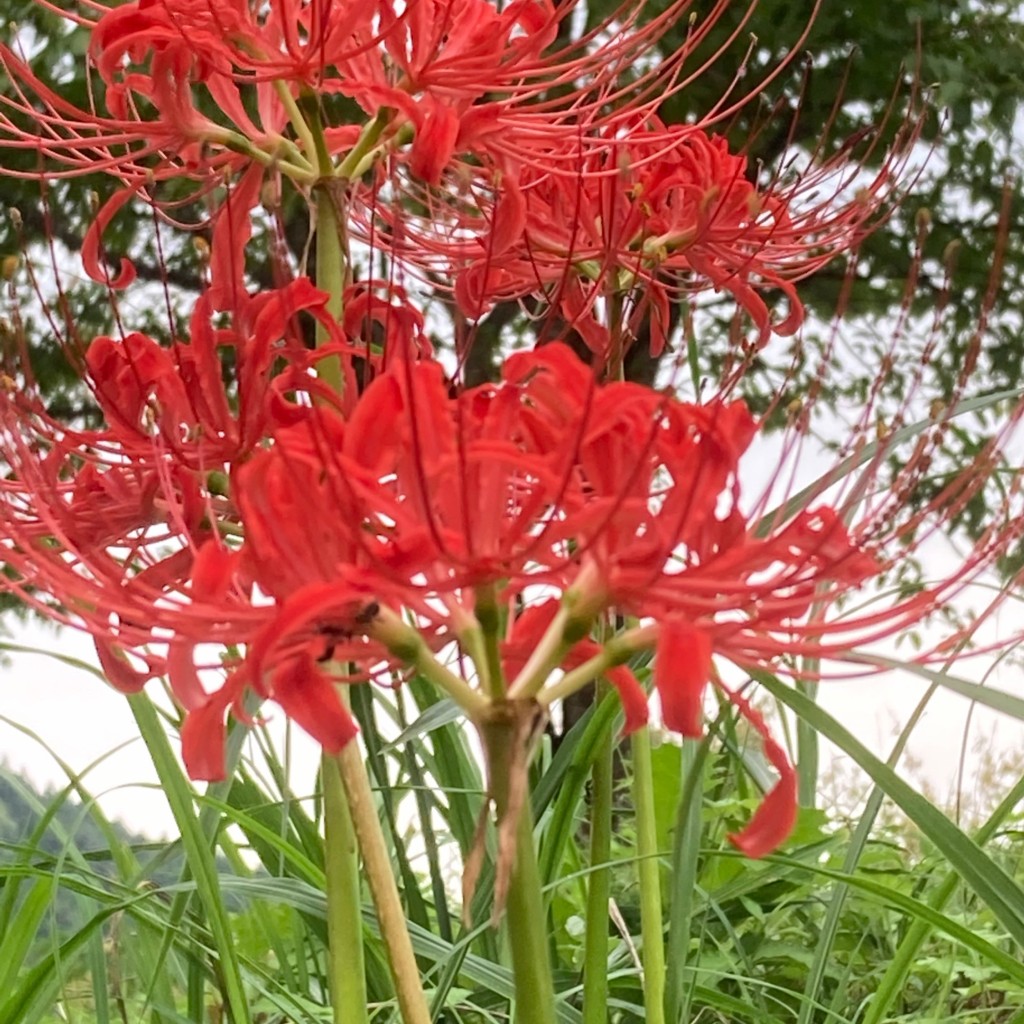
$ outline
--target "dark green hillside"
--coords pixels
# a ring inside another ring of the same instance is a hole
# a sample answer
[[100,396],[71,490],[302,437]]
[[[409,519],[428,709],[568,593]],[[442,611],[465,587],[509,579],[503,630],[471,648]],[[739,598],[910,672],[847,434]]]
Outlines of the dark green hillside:
[[97,806],[73,788],[40,791],[5,764],[0,766],[0,930],[18,911],[31,891],[45,880],[54,880],[49,900],[40,900],[39,938],[77,926],[96,910],[94,902],[76,893],[107,881],[113,886],[162,887],[179,881],[183,862],[177,845],[157,842],[105,818]]

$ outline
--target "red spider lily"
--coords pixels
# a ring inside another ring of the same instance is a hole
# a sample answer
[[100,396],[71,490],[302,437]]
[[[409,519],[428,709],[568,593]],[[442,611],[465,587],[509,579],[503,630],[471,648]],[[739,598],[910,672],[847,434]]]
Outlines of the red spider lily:
[[[208,0],[140,0],[112,8],[96,20],[93,33],[93,49],[101,74],[107,82],[124,81],[129,89],[138,89],[147,78],[172,77],[181,83],[248,76],[257,81],[279,79],[316,87],[325,70],[358,52],[351,38],[369,27],[374,13],[372,5],[342,0],[315,0],[311,3],[280,1],[255,6],[246,0],[213,3]],[[144,66],[147,55],[154,56],[153,66]]]
[[[91,54],[102,81],[107,114],[73,107],[41,82],[9,47],[0,51],[9,78],[21,86],[2,101],[7,111],[0,124],[9,145],[34,148],[78,174],[104,169],[137,185],[163,166],[177,175],[224,157],[237,169],[239,152],[310,184],[323,172],[313,128],[295,102],[300,92],[343,93],[359,100],[370,120],[382,114],[393,122],[383,134],[392,137],[404,122],[415,126],[411,160],[433,181],[450,156],[460,135],[464,141],[498,129],[495,117],[524,92],[529,100],[570,75],[581,81],[600,68],[602,81],[611,81],[686,11],[685,2],[641,29],[620,11],[608,21],[621,30],[602,50],[592,45],[598,31],[582,42],[545,55],[571,5],[556,8],[547,0],[518,0],[500,12],[485,0],[417,0],[400,13],[386,0],[371,3],[335,0],[290,0],[254,5],[245,0],[142,0],[115,6],[92,22]],[[357,139],[345,125],[323,124],[329,153],[346,152]],[[713,25],[716,15],[696,34],[700,39]],[[579,106],[567,95],[564,110]],[[160,155],[156,171],[147,158]],[[282,132],[290,121],[291,140]],[[600,93],[595,81],[587,89]]]
[[[332,348],[310,353],[296,334],[299,313],[307,311],[340,339],[333,321],[323,310],[327,297],[302,278],[285,287],[247,300],[234,315],[232,327],[213,328],[210,292],[197,300],[191,322],[191,339],[165,348],[147,336],[132,332],[120,341],[104,336],[90,343],[85,356],[88,376],[109,426],[109,439],[135,458],[153,455],[154,441],[179,464],[194,469],[221,469],[237,460],[267,437],[274,401],[284,402],[287,394],[296,390],[314,392],[319,384],[308,372]],[[223,386],[223,359],[230,358],[237,367],[237,398],[233,408]],[[286,372],[275,372],[275,361],[285,359]]]
[[[916,129],[892,149],[881,170],[869,176],[839,161],[826,164],[792,183],[773,182],[760,189],[750,181],[747,157],[729,152],[726,141],[694,126],[667,128],[651,117],[643,123],[564,140],[564,150],[522,170],[513,180],[499,173],[492,181],[452,179],[451,198],[422,196],[429,212],[425,218],[406,217],[396,206],[379,211],[378,221],[394,218],[390,226],[398,253],[439,281],[455,280],[454,297],[463,315],[477,320],[495,303],[536,295],[558,311],[596,353],[607,354],[611,343],[600,312],[609,300],[625,308],[627,328],[635,333],[646,319],[650,324],[652,353],[661,354],[669,325],[669,302],[707,288],[731,293],[756,326],[762,343],[770,332],[792,335],[802,322],[804,312],[792,282],[812,274],[840,254],[854,252],[904,171]],[[781,292],[789,308],[773,322],[763,296],[764,292]],[[552,173],[562,162],[575,173]]]
[[[635,70],[658,40],[690,11],[690,0],[674,3],[660,15],[642,23],[639,4],[626,3],[576,42],[558,43],[560,23],[573,14],[575,4],[554,5],[548,0],[516,0],[500,9],[486,0],[416,0],[401,7],[390,1],[284,0],[255,5],[243,0],[218,5],[208,0],[140,0],[113,8],[94,23],[92,52],[114,111],[151,103],[159,116],[189,132],[208,119],[198,112],[191,86],[201,86],[242,135],[266,148],[240,102],[239,86],[274,82],[285,105],[300,89],[327,95],[338,92],[356,99],[370,119],[385,114],[388,135],[409,124],[415,133],[409,161],[421,178],[435,182],[455,151],[471,150],[487,136],[499,147],[509,147],[512,127],[525,112],[533,131],[548,131],[568,117],[573,123],[627,103],[632,114],[648,111],[693,79],[681,71],[685,61],[706,39],[727,6],[722,0],[691,26],[678,53],[666,55],[657,70],[637,75]],[[266,129],[271,99],[259,105]],[[743,31],[744,17],[728,41]]]
[[[237,300],[229,321],[213,307],[215,289],[198,299],[190,322],[191,337],[165,346],[140,333],[94,339],[82,355],[80,341],[67,341],[68,354],[79,364],[106,424],[100,429],[74,429],[47,416],[30,377],[19,388],[9,376],[3,398],[4,456],[12,475],[3,482],[6,560],[13,584],[29,602],[85,625],[98,636],[136,653],[153,638],[154,621],[146,611],[161,604],[166,627],[183,636],[212,637],[221,631],[208,609],[196,610],[188,587],[196,552],[232,520],[231,501],[225,496],[229,473],[280,424],[300,421],[312,401],[339,402],[338,395],[313,373],[320,360],[342,358],[346,368],[354,351],[372,367],[380,361],[372,352],[348,344],[324,307],[329,298],[304,278],[278,289]],[[314,352],[304,346],[301,315],[321,324],[329,342]],[[14,374],[32,365],[22,348]],[[224,384],[227,367],[232,369],[232,386]],[[358,392],[353,378],[349,394]]]
[[[633,275],[615,288],[647,287],[641,316],[653,310],[655,345],[663,343],[668,295],[702,281],[734,291],[764,331],[769,320],[757,287],[783,288],[849,242],[882,200],[872,185],[858,213],[794,212],[792,188],[753,204],[738,181],[739,167],[703,168],[688,187],[664,184],[703,129],[736,111],[745,98],[728,96],[691,132],[685,147],[648,129],[658,105],[725,53],[744,28],[746,17],[700,68],[684,71],[688,59],[703,47],[728,4],[723,0],[690,25],[679,50],[639,73],[655,44],[690,11],[690,0],[681,0],[645,23],[640,4],[626,4],[575,42],[561,42],[560,27],[574,5],[519,0],[499,10],[487,0],[414,0],[399,12],[388,0],[369,3],[285,0],[269,4],[199,0],[140,0],[111,8],[92,24],[92,55],[104,88],[97,90],[108,112],[76,109],[54,93],[9,49],[0,54],[16,90],[1,99],[0,133],[5,145],[38,150],[46,163],[27,175],[78,174],[107,170],[122,184],[89,231],[87,269],[99,281],[110,278],[98,257],[99,237],[110,217],[135,196],[160,205],[159,182],[172,177],[193,178],[203,192],[250,167],[236,200],[241,215],[258,203],[264,174],[289,177],[304,191],[322,179],[338,176],[356,206],[374,212],[378,190],[359,181],[366,170],[392,155],[420,181],[437,184],[448,169],[479,206],[475,223],[458,222],[475,237],[471,253],[460,247],[441,268],[436,240],[451,231],[451,211],[431,197],[437,221],[417,251],[408,252],[408,235],[392,222],[392,245],[449,281],[461,271],[460,299],[474,313],[501,299],[558,287],[566,311],[595,337],[589,314],[596,293],[552,267],[579,250],[581,263],[600,241],[606,246],[599,266]],[[640,236],[610,235],[593,214],[630,219],[605,207],[599,194],[624,187],[616,172],[627,162],[637,162],[634,207],[663,206]],[[312,94],[353,96],[365,111],[364,123],[332,123],[327,108],[312,112]],[[566,235],[567,202],[593,206],[579,235]],[[679,224],[678,204],[700,207],[697,224]],[[535,231],[552,214],[556,240]],[[125,285],[132,275],[126,263],[110,284]],[[791,315],[781,326],[793,326],[799,306],[790,291]],[[780,225],[773,216],[784,208],[789,220]],[[516,197],[526,189],[528,210]]]
[[[290,315],[320,309],[324,298],[301,281],[244,305],[232,329],[211,334],[201,304],[190,343],[162,349],[138,335],[97,342],[85,357],[110,426],[95,433],[59,432],[13,390],[3,396],[5,455],[15,474],[0,490],[0,511],[12,587],[92,631],[116,685],[132,689],[168,664],[172,688],[186,711],[185,746],[190,771],[203,776],[221,772],[224,713],[241,710],[246,691],[274,700],[331,750],[352,736],[352,724],[333,690],[340,663],[364,679],[410,664],[431,673],[476,715],[489,699],[430,654],[456,640],[497,687],[514,699],[550,699],[595,673],[607,672],[625,700],[630,728],[643,719],[639,689],[621,661],[638,650],[657,649],[655,682],[669,727],[698,736],[704,692],[714,682],[761,733],[761,720],[717,679],[713,658],[719,654],[743,667],[778,668],[789,655],[828,658],[920,619],[997,556],[1010,533],[984,538],[968,560],[941,585],[875,611],[831,617],[825,611],[880,573],[889,541],[912,538],[918,522],[896,516],[891,502],[870,503],[848,528],[828,504],[768,514],[744,512],[736,473],[757,426],[743,404],[719,399],[695,406],[637,384],[601,383],[565,346],[551,345],[506,359],[501,382],[454,394],[437,363],[392,357],[363,391],[349,389],[346,414],[306,371],[306,351],[286,342]],[[783,774],[768,806],[736,840],[750,853],[764,852],[782,837],[791,780],[777,746],[766,740],[765,752]],[[512,622],[501,666],[478,659],[486,606]],[[199,673],[194,661],[199,645],[213,642],[246,650],[223,669]],[[626,617],[639,625],[605,646],[586,638],[591,626],[606,615]],[[233,351],[240,388],[237,407],[228,404],[219,377],[218,345]],[[935,507],[955,510],[985,478],[964,476]],[[537,591],[562,602],[519,615]],[[268,348],[284,358],[285,373],[269,377]],[[394,323],[416,331],[399,298]],[[320,354],[351,353],[340,340]]]

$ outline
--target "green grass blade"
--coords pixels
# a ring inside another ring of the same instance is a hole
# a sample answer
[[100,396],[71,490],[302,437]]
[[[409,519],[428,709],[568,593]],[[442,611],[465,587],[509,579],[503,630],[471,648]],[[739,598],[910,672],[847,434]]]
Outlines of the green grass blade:
[[[806,982],[797,1024],[810,1024],[814,1006],[831,957],[846,899],[847,889],[846,885],[837,885],[832,895]],[[870,794],[849,843],[844,860],[843,871],[851,874],[855,871],[866,846],[884,798],[883,790],[877,784]],[[916,726],[938,688],[938,684],[933,683],[919,701],[893,746],[887,761],[888,768],[895,769]],[[805,719],[801,718],[800,724],[813,728]]]
[[[904,988],[906,979],[911,972],[918,952],[932,930],[932,923],[920,918],[911,924],[892,957],[868,1004],[862,1024],[882,1024],[896,998]],[[1013,813],[1024,798],[1024,778],[1020,778],[985,823],[976,832],[975,839],[980,844],[986,843]],[[943,878],[928,902],[930,908],[940,912],[953,895],[961,878],[953,871]]]
[[17,974],[21,971],[29,955],[44,918],[53,900],[56,888],[56,877],[36,879],[28,888],[8,922],[0,939],[0,993],[11,991]]
[[128,696],[129,703],[154,765],[178,827],[186,857],[194,877],[197,892],[214,942],[227,1010],[234,1024],[250,1024],[250,1015],[227,910],[221,895],[213,851],[196,812],[193,789],[187,780],[173,752],[154,705],[145,692]]
[[592,705],[562,739],[558,750],[533,793],[533,814],[540,821],[550,803],[550,815],[545,822],[539,850],[538,863],[542,885],[546,888],[556,882],[566,846],[573,838],[574,823],[595,758],[612,730],[621,708],[617,696],[609,691],[596,705]]
[[767,673],[751,673],[766,690],[800,716],[805,718],[824,736],[852,757],[869,776],[900,808],[945,857],[951,866],[988,906],[1019,946],[1024,947],[1024,890],[970,838],[950,821],[940,810],[903,780],[834,719],[806,697]]
[[[810,502],[820,497],[822,491],[871,461],[884,458],[905,442],[910,441],[935,425],[934,418],[927,418],[902,427],[880,440],[873,441],[859,448],[842,462],[786,500],[782,505],[766,513],[755,526],[755,533],[763,536],[781,520],[788,520],[807,507]],[[948,421],[960,416],[996,407],[1004,401],[1020,399],[1021,389],[1015,388],[963,400],[952,409],[943,412],[943,421]]]
[[858,657],[858,661],[891,669],[905,671],[927,680],[936,685],[1019,720],[1024,721],[1024,699],[1012,695],[1003,691],[955,677],[946,672],[878,656]]
[[681,778],[680,796],[673,833],[673,844],[669,885],[669,906],[668,939],[666,951],[666,1016],[670,1024],[684,1024],[690,1017],[689,1008],[694,986],[685,984],[692,974],[688,969],[690,939],[694,914],[702,834],[701,811],[703,799],[704,768],[713,736],[719,732],[726,713],[724,708],[701,742],[684,740],[680,765]]
[[[882,882],[860,875],[851,875],[810,864],[802,866],[807,870],[821,877],[830,879],[871,895],[904,913],[913,920],[924,922],[930,927],[940,931],[965,947],[977,953],[986,961],[996,966],[1017,984],[1024,985],[1024,964],[1018,956],[1008,953],[981,936],[971,927],[935,909],[925,902],[905,894]],[[778,854],[764,859],[771,863],[786,864],[788,859]],[[738,857],[743,855],[730,851],[718,851],[721,856]]]

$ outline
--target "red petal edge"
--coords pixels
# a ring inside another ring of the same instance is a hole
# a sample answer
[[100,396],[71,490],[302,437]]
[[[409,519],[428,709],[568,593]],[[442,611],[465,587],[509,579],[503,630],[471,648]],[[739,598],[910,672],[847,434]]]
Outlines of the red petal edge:
[[700,738],[703,734],[703,705],[705,689],[711,675],[712,661],[712,646],[710,636],[687,622],[669,619],[661,624],[657,643],[654,670],[654,683],[661,700],[663,720],[666,728],[690,738]]
[[750,821],[740,832],[727,836],[733,845],[748,857],[760,858],[774,851],[788,838],[796,822],[797,812],[797,782],[796,773],[784,750],[772,737],[762,715],[744,698],[718,683],[718,688],[741,713],[762,738],[764,754],[779,776],[777,783],[766,795]]

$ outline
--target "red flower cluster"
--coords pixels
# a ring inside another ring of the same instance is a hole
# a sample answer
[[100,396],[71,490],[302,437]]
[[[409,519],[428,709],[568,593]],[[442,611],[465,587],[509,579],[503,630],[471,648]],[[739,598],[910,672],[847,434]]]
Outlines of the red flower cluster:
[[[306,195],[326,186],[356,235],[428,276],[433,287],[452,288],[463,313],[474,320],[498,301],[535,295],[571,321],[597,352],[607,353],[606,332],[593,312],[604,298],[626,303],[633,327],[648,319],[655,353],[664,346],[671,299],[707,287],[731,293],[766,340],[769,331],[793,332],[803,313],[791,283],[857,244],[899,176],[917,129],[909,125],[880,171],[863,177],[855,164],[823,166],[787,184],[755,185],[746,159],[706,132],[727,110],[684,128],[666,128],[656,117],[657,106],[691,79],[683,71],[687,58],[706,42],[726,4],[722,1],[687,31],[685,47],[640,75],[653,44],[692,6],[682,0],[646,23],[639,18],[641,5],[625,5],[577,42],[561,41],[574,5],[518,0],[499,10],[488,0],[281,1],[258,5],[245,0],[136,0],[100,14],[93,27],[91,52],[106,113],[74,108],[40,80],[17,54],[0,46],[0,59],[18,89],[0,98],[0,140],[5,146],[37,150],[64,168],[27,173],[72,175],[106,170],[120,185],[96,217],[85,243],[86,270],[119,288],[133,278],[128,260],[113,277],[101,257],[100,235],[126,203],[141,199],[162,207],[160,181],[187,178],[208,193],[233,180],[232,201],[217,214],[239,226],[268,195],[264,180],[287,181]],[[773,323],[761,292],[784,293],[789,309]],[[338,118],[338,96],[353,99],[364,116]],[[179,191],[165,201],[176,223],[184,205]],[[248,231],[236,231],[235,266]],[[856,191],[856,198],[836,203],[837,194]]]
[[[583,145],[571,139],[493,190],[499,198],[492,206],[478,201],[478,183],[462,204],[445,199],[448,217],[427,194],[421,198],[432,215],[422,222],[402,215],[391,228],[403,255],[445,280],[457,268],[453,294],[464,315],[476,320],[496,302],[542,295],[581,335],[596,354],[607,354],[611,341],[598,312],[606,299],[615,298],[628,309],[627,328],[634,334],[643,322],[650,324],[652,354],[664,350],[671,301],[709,287],[731,293],[756,327],[763,343],[771,332],[791,335],[803,321],[803,309],[792,282],[814,272],[840,252],[849,251],[877,212],[879,198],[892,184],[893,168],[888,166],[861,186],[850,201],[805,205],[800,196],[813,186],[809,175],[794,186],[759,190],[751,181],[747,158],[730,152],[726,141],[695,126],[669,128],[650,118],[625,130],[603,132]],[[841,193],[856,172],[825,166],[814,172],[815,187],[827,180],[834,194]],[[778,290],[789,303],[785,317],[773,323],[761,292]]]
[[[273,701],[332,752],[356,733],[337,684],[417,670],[479,719],[498,701],[553,701],[603,674],[618,688],[629,730],[646,721],[647,697],[626,662],[652,651],[664,724],[688,737],[701,735],[705,692],[713,685],[757,731],[780,779],[736,844],[755,856],[781,843],[794,821],[793,771],[758,713],[718,675],[716,656],[747,669],[785,670],[789,655],[826,659],[923,616],[996,556],[1003,538],[988,538],[939,586],[872,611],[833,618],[835,603],[883,569],[888,541],[911,539],[920,520],[886,499],[848,506],[810,500],[772,512],[742,503],[737,471],[758,427],[746,406],[723,395],[695,405],[653,388],[604,378],[610,353],[649,320],[655,353],[665,347],[671,301],[702,286],[731,291],[764,338],[797,330],[803,313],[792,282],[856,242],[892,181],[892,163],[842,204],[858,173],[831,164],[795,185],[758,188],[744,159],[701,125],[667,128],[656,117],[657,102],[684,82],[682,60],[708,36],[723,2],[657,70],[623,77],[688,2],[641,26],[638,7],[621,10],[575,44],[560,41],[571,4],[518,0],[500,8],[484,0],[270,0],[136,0],[100,15],[91,42],[106,114],[74,109],[6,49],[0,57],[20,86],[0,97],[0,134],[62,163],[62,174],[109,171],[120,189],[96,217],[83,254],[90,274],[108,279],[99,239],[111,215],[138,195],[156,203],[160,181],[184,176],[221,201],[214,212],[208,290],[196,301],[187,336],[165,345],[138,332],[68,346],[105,420],[96,430],[56,422],[45,413],[22,350],[0,388],[0,429],[9,476],[0,483],[0,529],[9,586],[36,607],[91,632],[112,684],[129,692],[164,674],[184,712],[183,755],[194,777],[221,776],[226,715],[243,715],[246,694]],[[398,267],[414,267],[474,319],[496,302],[536,295],[562,314],[596,354],[591,367],[560,342],[505,357],[498,382],[463,390],[432,356],[425,316],[394,278],[354,280],[353,234]],[[250,295],[244,258],[268,177],[287,179],[317,211],[317,284],[282,265],[282,286]],[[983,483],[983,475],[940,494],[933,508],[956,508]],[[774,324],[761,290],[782,291],[789,312]],[[831,187],[832,202],[806,202],[806,185]],[[330,118],[354,102],[365,114],[360,124]],[[473,666],[457,674],[444,661],[457,648]],[[597,625],[631,623],[600,643]],[[935,434],[905,470],[909,484]],[[128,285],[132,268],[126,262],[110,285]]]
[[[211,332],[201,307],[189,342],[164,350],[140,335],[98,340],[86,353],[90,379],[109,423],[101,433],[61,435],[41,463],[27,439],[8,450],[17,474],[0,492],[9,566],[31,601],[47,593],[94,634],[113,684],[132,690],[165,671],[187,716],[182,737],[189,771],[199,778],[222,774],[224,714],[250,691],[273,700],[331,751],[355,734],[335,688],[339,679],[385,675],[420,656],[400,616],[414,623],[424,649],[438,651],[453,641],[472,652],[480,628],[476,605],[485,593],[509,619],[503,669],[510,696],[543,696],[551,677],[600,657],[602,648],[585,634],[608,614],[639,622],[625,653],[656,650],[655,682],[668,728],[700,736],[704,690],[713,681],[763,734],[763,720],[719,681],[712,659],[716,651],[742,666],[770,666],[789,651],[828,656],[836,642],[827,623],[806,620],[812,602],[834,599],[880,571],[827,506],[752,524],[740,509],[736,469],[757,428],[743,403],[717,401],[698,407],[630,382],[601,384],[569,349],[557,344],[507,358],[500,382],[453,395],[437,362],[394,359],[347,410],[308,373],[308,350],[289,349],[286,313],[321,312],[325,296],[301,281],[254,301],[249,332]],[[768,807],[737,840],[750,853],[766,852],[789,831],[792,773],[779,748],[766,737],[766,749],[782,776]],[[613,659],[602,666],[622,695],[629,730],[646,720],[646,699],[635,677]],[[241,390],[233,410],[225,402],[213,356],[218,346],[232,353]],[[211,642],[246,651],[221,669],[197,669],[194,650]],[[2,402],[9,437],[25,421],[17,394]],[[455,696],[481,702],[482,694],[464,682]],[[855,634],[866,622],[846,619],[842,635]],[[270,373],[270,351],[284,368]]]

